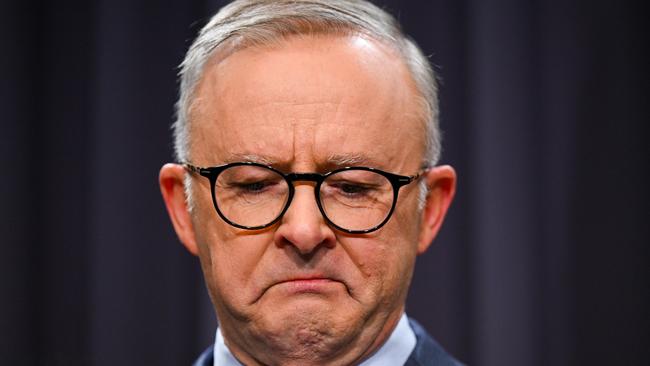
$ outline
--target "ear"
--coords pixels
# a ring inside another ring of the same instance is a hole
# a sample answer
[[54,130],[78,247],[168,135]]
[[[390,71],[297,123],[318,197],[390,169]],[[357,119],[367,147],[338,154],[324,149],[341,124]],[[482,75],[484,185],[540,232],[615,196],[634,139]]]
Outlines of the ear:
[[428,191],[426,198],[425,206],[422,213],[422,219],[420,235],[418,245],[418,254],[424,253],[428,248],[436,236],[443,222],[448,209],[454,197],[456,185],[456,174],[454,170],[451,166],[446,165],[432,168],[424,173],[423,180],[425,178]]
[[198,250],[193,227],[185,196],[184,179],[186,172],[183,166],[176,164],[165,164],[161,169],[159,175],[159,183],[161,191],[166,207],[174,228],[180,240],[187,249],[194,255],[198,255]]

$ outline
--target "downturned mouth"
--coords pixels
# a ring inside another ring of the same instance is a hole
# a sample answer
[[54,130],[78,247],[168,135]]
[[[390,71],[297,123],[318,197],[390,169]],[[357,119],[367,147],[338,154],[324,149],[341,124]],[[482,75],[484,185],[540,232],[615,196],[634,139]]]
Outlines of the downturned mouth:
[[324,274],[298,274],[294,276],[287,276],[282,278],[276,279],[270,283],[260,291],[259,296],[252,302],[254,303],[259,301],[272,289],[280,291],[286,295],[313,294],[321,294],[332,293],[338,289],[341,285],[350,296],[350,290],[344,281]]
[[290,294],[312,293],[315,294],[331,292],[332,290],[332,286],[338,285],[341,283],[328,278],[320,278],[298,278],[292,279],[278,283],[280,289]]
[[316,277],[302,277],[290,278],[285,280],[279,281],[275,284],[288,283],[286,282],[306,281],[334,281],[330,278],[326,277],[318,277],[314,276]]

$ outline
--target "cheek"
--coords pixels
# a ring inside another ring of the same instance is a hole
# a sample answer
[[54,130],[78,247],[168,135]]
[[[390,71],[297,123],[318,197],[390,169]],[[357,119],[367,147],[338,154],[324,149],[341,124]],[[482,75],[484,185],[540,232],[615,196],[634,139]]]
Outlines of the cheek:
[[418,227],[417,220],[410,215],[402,215],[399,211],[384,228],[383,239],[380,243],[383,249],[381,253],[384,268],[382,268],[385,284],[385,290],[390,294],[387,296],[395,296],[400,297],[405,293],[411,278],[417,252],[418,234]]
[[256,297],[256,272],[259,268],[259,263],[264,255],[265,249],[272,238],[271,233],[258,233],[252,235],[238,231],[216,217],[209,212],[202,216],[211,218],[195,229],[199,243],[201,261],[207,285],[215,302],[221,303],[230,308],[242,306],[251,302]]
[[396,238],[401,238],[402,242],[407,242],[403,246],[407,247],[415,252],[416,250],[422,223],[422,212],[418,208],[419,204],[418,201],[420,192],[419,185],[413,185],[408,187],[410,191],[403,190],[398,198],[397,206],[392,216],[386,226],[386,230],[391,232],[389,235]]
[[412,241],[401,235],[394,235],[396,232],[385,226],[377,237],[367,238],[353,238],[349,241],[345,241],[341,244],[348,248],[348,255],[362,276],[353,286],[353,293],[361,299],[370,302],[388,302],[395,301],[402,293],[402,289],[407,286],[413,266],[415,254],[414,250],[416,246],[411,244]]

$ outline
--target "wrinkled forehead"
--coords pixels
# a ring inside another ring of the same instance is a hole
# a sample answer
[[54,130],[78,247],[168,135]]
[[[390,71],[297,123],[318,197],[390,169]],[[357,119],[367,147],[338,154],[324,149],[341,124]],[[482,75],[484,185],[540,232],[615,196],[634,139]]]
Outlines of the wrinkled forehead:
[[353,155],[380,149],[390,156],[392,145],[408,144],[423,145],[423,120],[417,90],[403,61],[396,51],[372,39],[356,35],[297,35],[269,44],[244,47],[233,45],[217,52],[206,66],[201,80],[197,87],[191,109],[190,142],[193,157],[201,157],[210,160],[224,160],[224,152],[236,150],[237,154],[256,154],[260,151],[282,155],[280,150],[288,154],[301,144],[310,144],[309,150],[317,154],[331,156],[339,149]]

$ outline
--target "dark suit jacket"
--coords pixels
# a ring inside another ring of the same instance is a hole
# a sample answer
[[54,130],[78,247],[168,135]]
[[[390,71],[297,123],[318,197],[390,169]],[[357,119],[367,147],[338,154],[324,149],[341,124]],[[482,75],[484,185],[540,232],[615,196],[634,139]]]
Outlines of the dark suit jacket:
[[[424,329],[421,325],[414,320],[409,318],[409,322],[416,336],[417,341],[414,349],[404,366],[461,366],[463,365],[445,352],[442,348]],[[200,356],[194,364],[194,366],[212,366],[214,361],[213,345]]]

